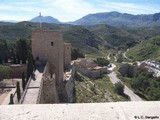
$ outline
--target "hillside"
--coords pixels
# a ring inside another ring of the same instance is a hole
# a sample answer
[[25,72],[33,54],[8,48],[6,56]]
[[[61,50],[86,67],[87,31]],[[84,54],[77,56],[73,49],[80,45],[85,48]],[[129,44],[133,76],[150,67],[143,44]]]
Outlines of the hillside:
[[157,37],[154,37],[146,41],[142,42],[129,50],[127,53],[127,55],[128,57],[133,59],[134,60],[141,60],[139,61],[149,59],[155,59],[160,61],[160,36],[155,36]]
[[107,25],[96,25],[92,26],[87,26],[87,28],[98,36],[109,44],[113,46],[114,48],[119,49],[126,49],[132,47],[137,44],[141,42],[142,41],[147,40],[147,39],[155,36],[160,34],[160,26],[154,27],[145,27],[137,28],[121,27],[114,27]]
[[[104,51],[105,49],[105,54],[107,54],[106,52],[110,49],[112,49],[117,50],[122,49],[126,50],[127,49],[135,46],[143,41],[148,41],[148,39],[158,35],[160,34],[160,26],[154,27],[143,27],[139,28],[119,27],[113,27],[108,25],[104,25],[84,26],[77,26],[66,24],[54,24],[44,23],[43,22],[42,27],[51,30],[58,30],[63,32],[64,36],[64,41],[67,42],[71,43],[74,48],[78,48],[79,49],[88,56],[89,54],[89,57],[97,57],[104,56]],[[25,38],[29,40],[31,40],[31,32],[38,27],[39,27],[39,23],[26,22],[14,23],[2,23],[4,22],[0,23],[0,39],[8,40],[13,42],[21,38]]]
[[113,12],[104,12],[106,13],[102,13],[90,14],[86,16],[85,16],[82,18],[73,22],[72,23],[72,24],[77,25],[92,25],[103,24],[107,24],[113,26],[120,26],[137,27],[152,26],[156,26],[156,25],[160,26],[160,13],[141,15],[134,15],[125,13]]
[[77,26],[72,26],[72,27],[64,29],[63,31],[64,35],[64,39],[66,43],[67,42],[72,43],[72,46],[81,50],[83,53],[88,54],[92,54],[96,56],[99,55],[101,56],[102,54],[100,51],[106,43],[101,39],[93,33],[87,29],[83,28],[85,27]]
[[106,74],[104,77],[94,80],[93,80],[89,78],[84,76],[78,72],[77,72],[75,76],[75,91],[76,99],[76,103],[87,103],[91,102],[92,103],[101,102],[105,102],[122,101],[128,101],[128,99],[127,99],[122,96],[117,94],[114,89],[115,89],[115,87],[111,82],[109,79],[109,78]]
[[[99,37],[90,31],[83,27],[77,26],[66,25],[66,24],[63,25],[43,23],[42,25],[43,27],[44,28],[52,30],[58,30],[63,32],[64,36],[64,41],[72,44],[72,47],[80,49],[84,54],[87,54],[91,56],[103,56],[103,54],[101,51],[101,50],[105,44]],[[0,24],[0,39],[2,39],[14,42],[19,39],[21,38],[25,38],[29,40],[31,40],[31,32],[39,26],[39,24],[38,23],[26,22],[19,22],[21,23],[11,24]]]

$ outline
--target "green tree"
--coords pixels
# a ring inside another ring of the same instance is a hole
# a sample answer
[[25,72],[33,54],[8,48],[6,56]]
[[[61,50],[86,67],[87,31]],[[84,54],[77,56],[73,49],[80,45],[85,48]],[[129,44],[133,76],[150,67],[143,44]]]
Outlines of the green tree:
[[1,65],[3,61],[8,62],[9,54],[8,44],[7,44],[6,40],[0,40],[0,63]]
[[115,90],[118,94],[123,95],[124,95],[124,85],[120,82],[119,82],[115,84]]
[[15,42],[11,42],[11,44],[9,41],[8,45],[10,53],[10,57],[11,61],[13,64],[17,64],[16,51],[16,43]]
[[16,56],[17,54],[18,61],[22,60],[22,63],[25,64],[27,59],[28,50],[28,46],[27,41],[26,39],[21,39],[17,41],[16,44]]
[[71,55],[71,59],[74,60],[76,60],[78,58],[84,58],[85,57],[83,53],[78,50],[80,49],[72,49]]
[[33,72],[34,68],[34,60],[31,52],[29,50],[28,54],[28,58],[27,69],[27,76],[26,85],[27,83],[29,79],[29,78]]
[[25,89],[26,84],[25,77],[25,73],[23,71],[22,76],[22,84],[23,92]]
[[95,62],[97,65],[102,66],[107,66],[110,62],[104,58],[97,58]]
[[11,68],[7,66],[1,65],[0,66],[0,81],[4,79],[4,78],[8,78],[11,70]]
[[20,85],[18,81],[16,85],[16,86],[17,97],[18,103],[21,97]]
[[122,76],[126,76],[131,78],[135,76],[137,74],[138,70],[137,66],[128,64],[122,64],[119,70],[118,71],[120,72]]
[[117,62],[122,63],[123,61],[123,55],[121,53],[119,56],[118,54]]
[[14,104],[13,95],[14,94],[10,94],[10,100],[9,104],[11,105]]

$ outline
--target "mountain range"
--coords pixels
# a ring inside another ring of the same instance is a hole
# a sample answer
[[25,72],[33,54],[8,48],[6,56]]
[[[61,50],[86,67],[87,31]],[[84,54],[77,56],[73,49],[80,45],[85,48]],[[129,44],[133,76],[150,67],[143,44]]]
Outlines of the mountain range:
[[39,17],[39,16],[36,17],[31,19],[30,22],[43,22],[47,23],[64,24],[81,25],[86,26],[90,25],[94,25],[105,24],[113,26],[118,26],[135,27],[145,27],[156,26],[160,26],[160,13],[150,14],[132,15],[134,14],[122,13],[117,12],[113,11],[115,12],[108,12],[100,13],[90,14],[83,17],[77,20],[72,22],[68,22],[64,23],[65,22],[60,22],[59,20],[51,16],[43,16]]
[[[160,13],[150,14],[134,15],[126,13],[112,12],[104,12],[106,13],[102,13],[90,14],[85,16],[77,20],[72,22],[64,23],[63,24],[83,25],[85,26],[88,25],[92,25],[105,24],[113,26],[121,26],[134,27],[138,27],[155,26],[160,26]],[[32,19],[31,18],[31,22],[39,22],[54,23],[58,24],[62,23],[57,19],[50,16],[46,16],[45,18],[44,16],[40,17],[38,16]]]
[[71,24],[78,25],[92,25],[103,24],[107,24],[113,26],[121,26],[136,27],[151,26],[155,26],[159,25],[160,27],[160,13],[141,15],[134,15],[125,13],[113,12],[104,12],[106,13],[102,13],[90,14],[86,16],[85,16],[82,18],[71,23]]

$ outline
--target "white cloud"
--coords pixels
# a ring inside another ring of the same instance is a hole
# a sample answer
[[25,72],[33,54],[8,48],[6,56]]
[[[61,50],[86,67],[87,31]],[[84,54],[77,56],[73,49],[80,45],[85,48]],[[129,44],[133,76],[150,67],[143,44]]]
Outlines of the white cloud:
[[44,14],[49,14],[63,21],[69,21],[78,19],[87,14],[96,12],[96,11],[91,4],[88,3],[81,0],[70,0],[69,2],[65,0],[45,0],[44,2],[47,4],[49,4],[49,8],[46,8],[43,12],[42,10],[42,15],[44,11]]
[[2,4],[0,4],[0,10],[12,10],[12,7],[8,5]]
[[[110,2],[106,0],[94,0],[94,2],[88,2],[84,0],[42,0],[36,1],[38,0],[32,0],[31,2],[25,1],[27,2],[19,1],[18,1],[8,0],[11,1],[6,4],[0,4],[0,11],[1,19],[8,18],[13,19],[13,18],[17,20],[18,19],[22,20],[26,19],[30,19],[33,17],[37,16],[39,12],[42,12],[42,15],[47,16],[52,16],[58,19],[63,22],[69,21],[73,21],[78,19],[88,14],[93,13],[102,12],[117,11],[122,12],[135,14],[154,13],[160,11],[160,8],[154,8],[150,6],[132,3],[112,2]],[[6,11],[4,12],[8,14],[5,14],[1,11]]]
[[24,6],[32,5],[30,6],[35,5],[38,3],[35,1],[24,1],[26,2],[22,1],[17,1],[19,2],[14,2],[14,5],[23,5],[21,6],[26,5]]
[[150,6],[146,5],[132,3],[128,3],[114,2],[107,2],[103,0],[100,2],[99,1],[100,6],[104,8],[106,8],[106,10],[111,11],[117,11],[126,13],[137,14],[145,14],[154,13],[160,11],[160,9],[154,8]]
[[117,11],[125,13],[138,14],[145,14],[154,13],[160,11],[160,9],[153,8],[150,6],[141,5],[132,3],[113,2],[109,2],[105,0],[97,0],[96,3],[97,3],[95,6],[95,2],[91,3],[90,1],[90,3],[86,1],[82,0],[68,0],[70,1],[62,0],[43,0],[46,5],[48,4],[49,6],[50,7],[44,10],[43,9],[44,14],[48,14],[53,16],[54,17],[55,17],[62,21],[73,21],[78,19],[86,15],[91,13],[104,12]]
[[22,21],[30,20],[30,17],[28,16],[22,16],[11,14],[6,14],[0,13],[0,16],[2,16],[0,20],[2,21],[5,20],[9,20]]

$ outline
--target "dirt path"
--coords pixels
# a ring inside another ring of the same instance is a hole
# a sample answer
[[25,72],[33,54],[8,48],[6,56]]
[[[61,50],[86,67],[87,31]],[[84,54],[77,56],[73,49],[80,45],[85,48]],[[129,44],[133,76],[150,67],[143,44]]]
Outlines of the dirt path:
[[129,50],[128,48],[127,51],[126,50],[123,54],[124,58],[125,58],[130,61],[133,61],[131,59],[126,56],[126,52],[130,51]]

